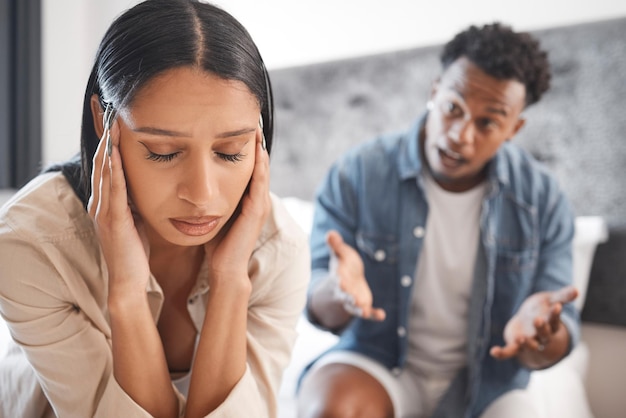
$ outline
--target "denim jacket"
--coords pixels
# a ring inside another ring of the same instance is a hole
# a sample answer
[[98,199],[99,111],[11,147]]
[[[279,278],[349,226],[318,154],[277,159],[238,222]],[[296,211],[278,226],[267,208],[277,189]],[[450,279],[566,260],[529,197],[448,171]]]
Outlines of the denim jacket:
[[[474,268],[467,331],[467,366],[461,370],[442,399],[436,412],[435,417],[476,417],[496,398],[506,391],[527,386],[530,372],[514,359],[503,361],[494,360],[488,353],[490,347],[503,344],[503,328],[528,296],[539,291],[554,290],[572,283],[572,240],[575,226],[571,208],[553,177],[527,153],[509,142],[503,144],[489,164],[487,178],[488,186],[480,218],[480,244]],[[337,230],[347,244],[358,250],[363,260],[367,279],[372,290],[374,306],[386,309],[386,320],[377,322],[355,318],[340,332],[340,340],[332,349],[350,350],[372,357],[396,373],[405,365],[408,341],[408,324],[414,275],[422,246],[429,207],[422,184],[419,135],[425,120],[425,115],[407,132],[381,137],[353,148],[333,165],[317,192],[311,241],[312,261],[312,290],[320,279],[328,275],[329,251],[325,242],[325,233],[331,229]],[[573,305],[566,304],[561,317],[570,334],[570,350],[579,338],[579,316]]]

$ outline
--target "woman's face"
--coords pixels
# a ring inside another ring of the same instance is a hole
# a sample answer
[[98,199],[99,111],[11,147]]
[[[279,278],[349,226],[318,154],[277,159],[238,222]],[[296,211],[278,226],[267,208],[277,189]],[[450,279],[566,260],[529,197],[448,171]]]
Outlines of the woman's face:
[[255,160],[256,134],[259,124],[260,107],[256,98],[243,82],[224,79],[191,67],[183,67],[166,71],[152,80],[139,91],[129,107],[118,114],[120,129],[120,150],[130,199],[144,223],[151,241],[158,240],[181,246],[201,245],[212,239],[225,225],[236,209],[252,175]]

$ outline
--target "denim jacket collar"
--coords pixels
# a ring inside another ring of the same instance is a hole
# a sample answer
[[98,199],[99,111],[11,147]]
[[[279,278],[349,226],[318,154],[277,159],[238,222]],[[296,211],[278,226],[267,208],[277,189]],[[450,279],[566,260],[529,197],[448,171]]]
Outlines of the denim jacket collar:
[[401,180],[405,180],[418,177],[422,169],[422,161],[421,161],[419,145],[420,141],[419,138],[420,132],[426,121],[428,112],[425,112],[406,134],[405,139],[406,152],[399,152],[397,155],[397,159],[398,175]]
[[503,143],[496,154],[488,164],[487,169],[487,180],[489,184],[489,188],[488,197],[493,197],[498,192],[500,187],[505,188],[509,187],[509,162],[506,157],[503,156],[503,148],[508,146],[508,143]]

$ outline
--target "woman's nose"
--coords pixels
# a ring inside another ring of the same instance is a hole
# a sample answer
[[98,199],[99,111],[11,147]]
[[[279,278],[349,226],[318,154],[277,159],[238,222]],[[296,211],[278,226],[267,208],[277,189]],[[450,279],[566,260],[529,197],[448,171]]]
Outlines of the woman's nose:
[[211,169],[209,162],[199,159],[190,164],[179,184],[178,191],[178,197],[183,200],[187,201],[195,206],[200,207],[207,206],[214,195],[216,189],[215,180],[215,176]]

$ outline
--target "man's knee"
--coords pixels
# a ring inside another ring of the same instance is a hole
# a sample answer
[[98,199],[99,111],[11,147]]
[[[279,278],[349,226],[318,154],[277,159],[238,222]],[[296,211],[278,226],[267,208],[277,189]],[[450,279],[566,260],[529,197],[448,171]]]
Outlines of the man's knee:
[[340,364],[327,364],[304,377],[298,399],[298,417],[303,418],[393,418],[393,408],[392,403],[384,387],[369,374],[353,366]]

